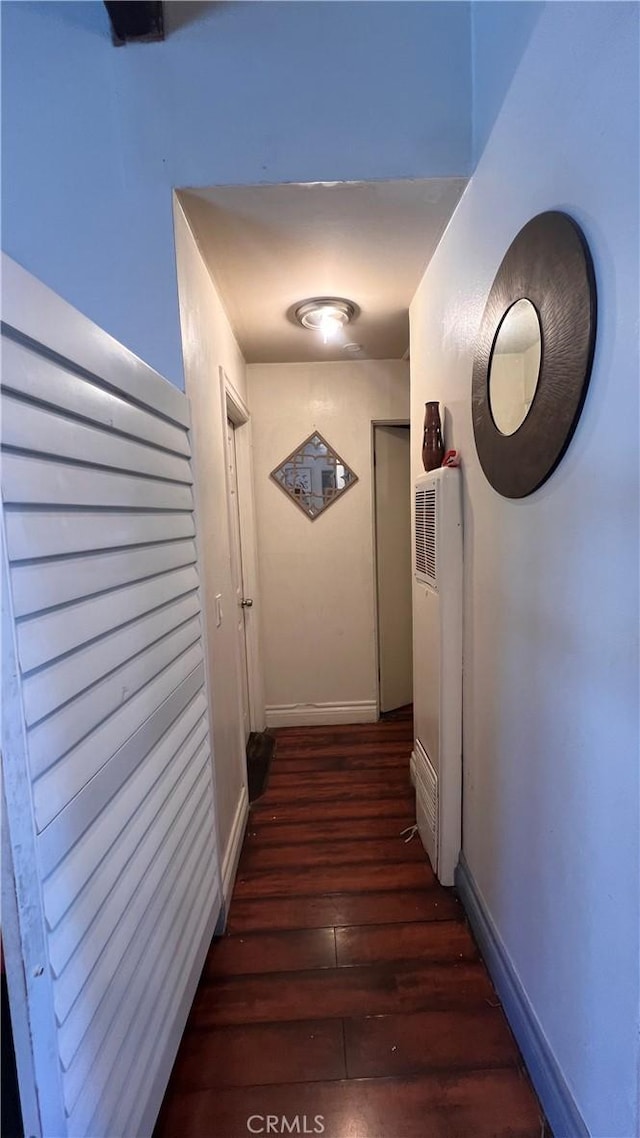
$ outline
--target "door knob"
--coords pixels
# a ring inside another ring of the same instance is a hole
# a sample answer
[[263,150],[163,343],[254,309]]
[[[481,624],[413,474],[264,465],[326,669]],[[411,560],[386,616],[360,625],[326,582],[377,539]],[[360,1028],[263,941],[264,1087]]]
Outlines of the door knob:
[[241,607],[250,608],[253,606],[253,599],[249,598],[242,599],[241,603]]

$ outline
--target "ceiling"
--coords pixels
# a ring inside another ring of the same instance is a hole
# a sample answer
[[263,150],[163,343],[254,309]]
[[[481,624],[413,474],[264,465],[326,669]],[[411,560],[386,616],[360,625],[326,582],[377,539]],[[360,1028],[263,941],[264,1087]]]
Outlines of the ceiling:
[[[403,358],[409,347],[408,307],[423,273],[466,186],[466,178],[439,178],[435,179],[376,182],[288,184],[182,190],[178,195],[210,272],[218,289],[247,363]],[[318,296],[341,296],[356,302],[361,312],[334,343],[325,345],[316,333],[300,328],[287,313],[301,300]],[[345,343],[361,345],[359,352],[344,352]]]

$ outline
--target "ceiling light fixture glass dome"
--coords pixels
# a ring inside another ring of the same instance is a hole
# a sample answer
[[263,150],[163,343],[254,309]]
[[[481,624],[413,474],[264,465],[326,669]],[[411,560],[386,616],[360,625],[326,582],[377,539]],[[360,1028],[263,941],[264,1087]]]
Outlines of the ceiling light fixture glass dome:
[[329,297],[319,297],[304,301],[295,308],[295,320],[305,328],[319,332],[325,344],[335,340],[340,330],[354,319],[359,311],[356,305],[352,302],[343,298]]

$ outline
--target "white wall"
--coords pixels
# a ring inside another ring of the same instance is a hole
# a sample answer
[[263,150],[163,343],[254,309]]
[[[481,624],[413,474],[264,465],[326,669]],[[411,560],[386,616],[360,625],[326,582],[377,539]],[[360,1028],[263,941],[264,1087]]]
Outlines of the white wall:
[[[372,493],[372,420],[408,420],[409,411],[408,365],[402,361],[364,361],[339,363],[250,365],[247,369],[249,403],[252,411],[258,547],[262,595],[261,624],[268,723],[339,721],[342,715],[353,722],[353,709],[313,708],[309,704],[361,704],[361,715],[373,720],[377,695],[377,670],[375,649]],[[359,481],[312,523],[268,475],[316,428],[357,474]]]
[[[625,1138],[638,1132],[638,327],[638,9],[636,5],[552,3],[542,10],[470,184],[411,305],[412,423],[419,430],[426,398],[443,400],[448,409],[448,444],[462,452],[465,501],[464,850],[470,869],[591,1136]],[[483,307],[499,263],[514,236],[529,218],[546,209],[565,209],[582,225],[594,257],[598,294],[598,334],[592,380],[582,417],[567,455],[547,484],[527,499],[512,502],[493,492],[480,470],[473,441],[471,411],[472,359]],[[493,67],[505,49],[511,19],[501,22],[502,5],[478,4],[475,9],[477,106],[480,116]]]
[[166,2],[167,39],[162,43],[112,47],[103,3],[3,0],[2,7],[2,238],[5,251],[174,382],[182,384],[172,220],[172,188],[221,184],[467,175],[471,162],[470,13],[469,3],[272,3]]
[[[199,551],[201,562],[208,671],[211,688],[211,723],[215,761],[215,781],[223,884],[228,884],[230,848],[246,805],[246,759],[241,719],[238,648],[236,630],[236,601],[231,569],[230,533],[227,508],[224,440],[226,423],[219,370],[221,366],[242,398],[246,396],[245,364],[221,303],[178,202],[175,211],[180,313],[183,334],[186,391],[191,403],[193,443],[199,525]],[[221,627],[216,626],[215,596],[220,593],[223,616]]]

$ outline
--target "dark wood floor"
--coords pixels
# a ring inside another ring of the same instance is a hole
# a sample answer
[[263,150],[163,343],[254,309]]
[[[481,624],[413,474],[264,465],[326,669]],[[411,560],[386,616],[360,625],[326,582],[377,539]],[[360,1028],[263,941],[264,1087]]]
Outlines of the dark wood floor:
[[437,884],[418,838],[406,843],[399,833],[415,820],[408,774],[412,735],[411,716],[405,711],[373,726],[277,730],[277,752],[266,794],[252,808],[225,936],[212,944],[157,1127],[157,1138],[234,1138],[267,1129],[266,1115],[281,1117],[304,1133],[322,1125],[327,1138],[540,1138],[545,1124],[496,995],[454,895]]

